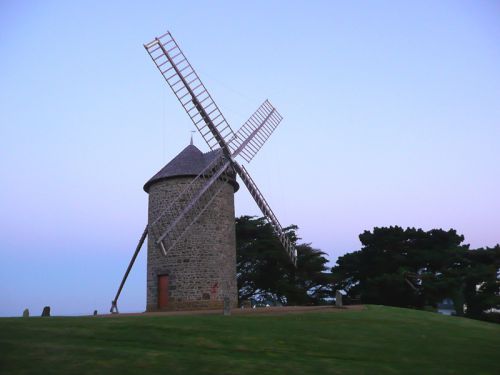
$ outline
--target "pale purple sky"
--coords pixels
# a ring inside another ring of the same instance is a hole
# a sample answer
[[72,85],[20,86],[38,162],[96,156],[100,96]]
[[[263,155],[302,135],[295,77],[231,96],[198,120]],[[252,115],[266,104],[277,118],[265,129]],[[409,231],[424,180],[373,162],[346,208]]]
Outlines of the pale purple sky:
[[[107,310],[147,219],[147,194],[141,189],[145,181],[188,144],[192,125],[141,45],[170,29],[234,129],[238,128],[267,97],[285,117],[282,123],[248,168],[283,224],[298,224],[302,240],[329,253],[333,264],[339,255],[359,249],[358,233],[376,226],[396,225],[459,230],[473,247],[492,246],[500,241],[500,4],[495,1],[342,2],[338,1],[177,2],[23,1],[1,1],[0,10],[0,315],[20,315],[26,306],[38,315],[44,305],[51,305],[55,314],[82,314]],[[123,311],[142,311],[145,306],[145,252],[141,254],[118,303]],[[236,194],[236,214],[261,214],[244,187]],[[206,152],[202,139],[196,135],[195,144]]]

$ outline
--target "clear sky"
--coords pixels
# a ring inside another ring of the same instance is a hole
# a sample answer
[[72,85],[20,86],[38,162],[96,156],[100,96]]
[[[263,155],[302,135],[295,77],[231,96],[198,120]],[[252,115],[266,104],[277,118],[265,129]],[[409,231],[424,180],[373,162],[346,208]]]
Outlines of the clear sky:
[[[285,119],[248,168],[283,224],[298,224],[302,240],[328,253],[333,263],[342,254],[359,249],[358,234],[375,226],[396,225],[459,230],[473,247],[492,246],[500,241],[500,3],[496,1],[276,1],[228,2],[27,1],[2,0],[0,10],[0,315],[20,315],[26,306],[37,316],[44,305],[51,305],[54,314],[82,314],[107,311],[147,219],[147,196],[141,187],[158,170],[188,144],[192,124],[150,60],[142,45],[170,29],[235,130],[268,97]],[[118,303],[123,311],[142,311],[145,307],[145,251],[140,256]],[[259,210],[243,187],[236,195],[236,214],[259,215]],[[206,151],[201,137],[195,135],[195,145]]]

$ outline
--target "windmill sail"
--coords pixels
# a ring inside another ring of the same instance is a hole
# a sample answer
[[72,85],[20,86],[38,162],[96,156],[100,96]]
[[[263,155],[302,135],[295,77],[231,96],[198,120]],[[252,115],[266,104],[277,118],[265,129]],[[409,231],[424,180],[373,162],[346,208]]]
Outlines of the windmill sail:
[[234,161],[233,166],[243,181],[252,196],[266,218],[272,226],[282,245],[286,251],[293,263],[296,265],[297,259],[297,253],[295,247],[286,235],[282,227],[270,206],[245,168]]
[[224,180],[231,164],[222,154],[215,159],[196,177],[183,190],[155,220],[150,226],[150,234],[154,241],[160,248],[165,256],[168,252],[183,235],[187,230],[201,215],[215,198],[224,185],[219,179]]
[[[286,235],[279,221],[270,206],[245,168],[235,162],[231,163],[221,156],[212,163],[189,184],[186,188],[152,224],[150,230],[151,235],[155,238],[155,242],[159,245],[164,255],[180,240],[187,230],[203,213],[224,186],[223,182],[218,181],[228,168],[232,165],[247,187],[249,191],[264,215],[271,225],[291,260],[295,266],[297,254],[293,244]],[[190,198],[182,209],[178,209],[184,198]]]
[[151,58],[174,93],[211,150],[218,148],[225,149],[228,142],[234,137],[234,133],[223,115],[193,68],[169,32],[144,45]]
[[267,99],[242,126],[236,133],[235,137],[231,142],[229,146],[232,152],[232,156],[233,158],[239,155],[247,162],[250,162],[279,124],[283,118],[275,108],[271,104]]

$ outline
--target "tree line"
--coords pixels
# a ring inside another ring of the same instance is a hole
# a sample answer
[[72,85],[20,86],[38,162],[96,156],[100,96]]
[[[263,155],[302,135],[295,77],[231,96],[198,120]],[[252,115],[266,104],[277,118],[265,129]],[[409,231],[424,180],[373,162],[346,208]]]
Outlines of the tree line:
[[472,249],[464,241],[464,236],[451,229],[447,231],[440,229],[425,230],[413,228],[404,229],[398,226],[376,228],[358,235],[362,246],[359,250],[340,256],[333,267],[328,266],[329,261],[326,253],[306,243],[300,243],[297,234],[298,227],[294,225],[285,228],[285,233],[297,247],[297,268],[292,265],[272,229],[264,218],[242,216],[236,219],[238,289],[240,301],[251,300],[261,303],[273,303],[293,305],[314,305],[331,303],[337,290],[345,291],[346,299],[354,302],[426,309],[433,309],[445,298],[452,300],[457,315],[463,315],[474,318],[485,318],[487,311],[500,307],[500,246]]

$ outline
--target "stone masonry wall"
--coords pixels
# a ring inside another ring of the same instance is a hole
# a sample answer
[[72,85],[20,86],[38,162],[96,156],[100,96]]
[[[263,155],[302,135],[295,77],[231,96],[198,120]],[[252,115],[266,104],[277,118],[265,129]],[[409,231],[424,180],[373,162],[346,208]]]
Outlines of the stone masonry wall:
[[[217,181],[223,185],[222,189],[204,212],[169,252],[166,257],[148,235],[147,276],[147,311],[158,311],[158,275],[169,275],[169,301],[166,310],[177,310],[223,308],[223,297],[228,296],[233,307],[237,307],[236,262],[235,216],[234,207],[234,188],[227,182]],[[149,192],[149,208],[148,219],[150,224],[182,190],[192,179],[192,177],[179,177],[157,182],[151,186]]]

